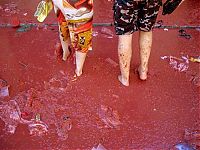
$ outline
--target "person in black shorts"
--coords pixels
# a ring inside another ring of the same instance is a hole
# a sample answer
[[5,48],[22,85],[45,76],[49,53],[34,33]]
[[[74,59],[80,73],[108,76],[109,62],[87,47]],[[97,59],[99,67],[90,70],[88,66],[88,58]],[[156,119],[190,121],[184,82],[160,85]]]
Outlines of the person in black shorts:
[[157,16],[159,9],[162,4],[161,0],[115,0],[113,8],[114,12],[114,22],[116,34],[119,35],[118,48],[118,54],[121,73],[122,74],[118,76],[119,81],[124,85],[129,87],[129,77],[130,65],[132,54],[132,33],[139,30],[139,40],[140,58],[141,60],[138,69],[139,76],[141,80],[147,80],[148,64],[149,58],[151,50],[152,42],[152,28],[156,21]]

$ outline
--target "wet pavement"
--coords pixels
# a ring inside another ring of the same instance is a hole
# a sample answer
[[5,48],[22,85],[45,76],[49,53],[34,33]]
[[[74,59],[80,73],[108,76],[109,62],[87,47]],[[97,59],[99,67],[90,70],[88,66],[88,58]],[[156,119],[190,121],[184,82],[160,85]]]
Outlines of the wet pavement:
[[[143,82],[139,80],[136,70],[139,63],[138,40],[138,33],[134,34],[133,39],[133,57],[131,65],[130,80],[130,87],[124,87],[118,82],[117,78],[119,71],[117,52],[117,37],[112,26],[108,27],[102,26],[94,27],[93,38],[93,51],[89,52],[85,65],[83,76],[77,79],[73,77],[74,64],[73,60],[65,62],[57,61],[54,52],[55,45],[58,40],[58,30],[56,26],[47,26],[41,24],[35,27],[27,26],[23,28],[0,27],[0,78],[7,82],[0,87],[8,86],[9,92],[9,97],[0,97],[0,145],[1,149],[89,149],[99,145],[107,149],[174,149],[174,145],[186,142],[185,134],[189,132],[199,130],[199,109],[200,63],[187,61],[191,56],[196,58],[200,55],[199,44],[199,28],[187,29],[184,32],[179,29],[154,29],[152,53],[150,60],[149,73],[148,81]],[[0,0],[0,24],[8,24],[12,23],[13,18],[19,18],[21,23],[38,23],[33,16],[38,1],[30,1],[16,0],[12,1]],[[173,14],[169,16],[163,16],[159,15],[158,20],[163,20],[163,24],[173,26],[200,26],[199,12],[200,4],[197,0],[189,1],[186,0],[180,8]],[[105,0],[103,1],[95,1],[95,10],[94,23],[112,23],[112,3]],[[55,16],[52,12],[45,22],[52,24],[56,23]],[[184,33],[190,36],[181,36],[180,33]]]

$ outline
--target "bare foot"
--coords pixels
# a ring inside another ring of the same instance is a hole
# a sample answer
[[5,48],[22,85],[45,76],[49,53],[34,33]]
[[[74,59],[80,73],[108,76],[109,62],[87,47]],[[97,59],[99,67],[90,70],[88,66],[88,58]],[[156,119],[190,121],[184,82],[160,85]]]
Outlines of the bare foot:
[[82,71],[79,71],[75,70],[75,75],[78,77],[82,75]]
[[122,75],[120,75],[119,74],[118,79],[124,86],[129,86],[129,81],[126,80],[122,78]]
[[68,46],[68,48],[65,52],[63,49],[63,55],[62,59],[65,61],[69,59],[73,58],[73,54],[72,50],[70,46]]
[[147,74],[148,70],[147,72],[148,69],[141,69],[141,67],[139,67],[138,70],[139,76],[141,80],[147,80]]
[[66,61],[70,55],[70,53],[67,53],[63,52],[63,55],[62,60]]
[[79,77],[82,75],[82,71],[81,73],[76,71],[75,69],[75,73],[73,77],[72,81],[76,81],[78,78]]

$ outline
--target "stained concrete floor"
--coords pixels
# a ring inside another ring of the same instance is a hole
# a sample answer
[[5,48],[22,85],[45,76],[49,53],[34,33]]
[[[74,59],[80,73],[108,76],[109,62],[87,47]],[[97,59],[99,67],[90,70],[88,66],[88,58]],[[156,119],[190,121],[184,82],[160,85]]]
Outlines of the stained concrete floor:
[[[130,87],[124,87],[118,82],[117,78],[119,71],[117,52],[117,36],[115,36],[113,27],[99,27],[94,27],[93,50],[89,52],[86,62],[83,76],[76,80],[73,79],[73,75],[74,65],[73,60],[65,62],[57,61],[54,52],[54,48],[55,44],[58,40],[58,31],[57,27],[51,27],[47,26],[38,28],[34,27],[25,32],[17,32],[15,28],[0,28],[0,78],[6,80],[9,85],[10,96],[1,100],[0,104],[1,108],[11,100],[16,100],[22,113],[28,112],[27,119],[34,118],[35,113],[40,113],[42,119],[48,126],[48,132],[42,136],[30,136],[28,126],[18,122],[14,135],[9,133],[5,129],[5,123],[1,118],[0,123],[0,149],[90,149],[100,143],[107,149],[173,149],[174,145],[184,141],[184,134],[186,130],[199,130],[199,63],[190,62],[186,71],[180,72],[172,68],[169,63],[169,59],[162,60],[161,56],[173,56],[179,58],[183,56],[192,56],[196,57],[200,55],[199,46],[199,29],[185,29],[188,35],[192,35],[190,39],[179,36],[179,29],[154,29],[152,53],[150,60],[149,73],[149,77],[147,81],[143,82],[138,79],[138,75],[135,71],[139,63],[138,38],[137,32],[133,36],[133,56],[131,65],[130,82]],[[20,18],[21,23],[36,23],[36,19],[33,16],[38,1],[32,1],[14,0],[12,1],[0,0],[0,24],[6,24],[11,22],[12,18],[16,16]],[[163,16],[159,13],[158,20],[163,20],[164,25],[177,25],[184,26],[199,25],[199,3],[196,1],[186,1],[179,7],[175,13],[169,16]],[[105,0],[103,1],[95,1],[95,8],[94,23],[108,23],[112,22],[112,3]],[[111,108],[117,112],[121,123],[118,129],[107,127],[99,116],[99,109],[102,105]],[[69,116],[72,121],[72,130],[63,130],[63,134],[59,134],[59,122],[63,123],[62,116]],[[45,23],[56,23],[55,17],[52,11]],[[13,9],[17,12],[5,12],[6,4],[13,4]],[[101,32],[103,28],[112,31],[113,35],[112,37]],[[26,107],[27,101],[32,99],[34,107]],[[65,87],[64,91],[58,91],[57,88]],[[53,86],[51,83],[56,80],[57,82]],[[1,111],[1,115],[5,118],[5,114]],[[50,88],[46,86],[50,84]]]

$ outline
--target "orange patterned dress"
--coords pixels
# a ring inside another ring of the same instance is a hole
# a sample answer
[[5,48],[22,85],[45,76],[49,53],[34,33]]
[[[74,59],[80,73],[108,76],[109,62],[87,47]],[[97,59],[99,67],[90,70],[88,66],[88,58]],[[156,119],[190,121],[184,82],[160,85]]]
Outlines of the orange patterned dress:
[[70,38],[71,44],[75,51],[76,50],[85,53],[92,48],[92,29],[93,9],[93,0],[52,0],[53,4],[54,4],[54,8],[60,27],[60,31],[64,41]]

